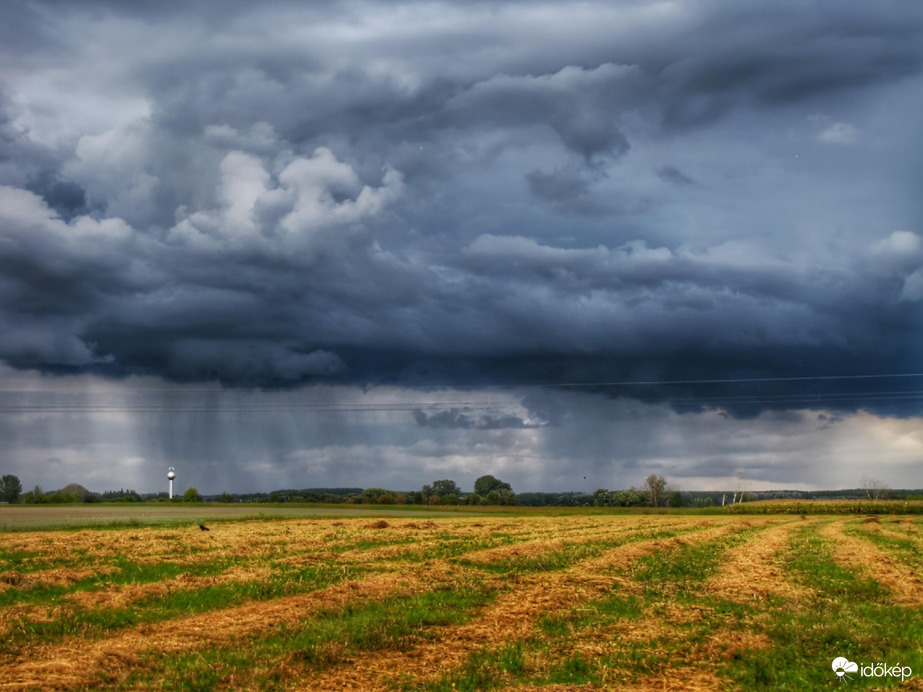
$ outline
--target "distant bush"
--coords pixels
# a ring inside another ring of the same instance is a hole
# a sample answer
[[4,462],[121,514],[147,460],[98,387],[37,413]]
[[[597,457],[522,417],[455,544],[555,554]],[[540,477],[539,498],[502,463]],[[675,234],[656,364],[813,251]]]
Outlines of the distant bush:
[[102,500],[105,502],[140,502],[142,499],[140,495],[135,491],[130,489],[129,490],[121,489],[117,491],[113,490],[105,491],[102,494]]

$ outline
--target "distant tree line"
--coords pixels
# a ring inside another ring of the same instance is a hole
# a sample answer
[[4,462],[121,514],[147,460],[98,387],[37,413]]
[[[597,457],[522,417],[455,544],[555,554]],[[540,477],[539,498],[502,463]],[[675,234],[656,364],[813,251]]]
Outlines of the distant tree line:
[[[181,496],[173,497],[173,502],[276,503],[372,504],[379,505],[453,505],[599,507],[718,507],[761,500],[861,500],[923,500],[922,490],[895,490],[874,479],[863,478],[860,488],[844,490],[801,491],[785,490],[763,491],[681,491],[662,476],[651,473],[641,487],[611,490],[600,488],[591,493],[576,491],[515,493],[509,484],[491,475],[483,475],[477,479],[471,492],[464,492],[455,481],[448,479],[436,480],[418,490],[398,491],[381,488],[342,487],[275,490],[267,493],[222,493],[218,495],[203,495],[191,486]],[[46,492],[38,485],[24,493],[20,480],[14,474],[0,476],[0,502],[38,504],[169,501],[167,492],[140,493],[132,489],[108,490],[97,494],[74,482],[58,490]]]
[[[517,496],[509,484],[491,475],[483,475],[476,480],[472,492],[464,492],[455,481],[448,479],[437,480],[416,491],[395,491],[382,488],[363,488],[355,487],[333,488],[284,489],[263,493],[234,493],[224,492],[219,495],[202,495],[193,487],[188,488],[181,497],[174,497],[173,502],[244,502],[423,505],[515,505]],[[167,493],[139,493],[132,489],[107,490],[102,493],[95,493],[78,484],[71,484],[60,490],[46,492],[38,485],[31,491],[23,493],[21,484],[16,476],[8,475],[2,478],[2,500],[10,503],[41,504],[110,502],[126,503],[131,502],[168,501]]]
[[517,497],[509,484],[491,475],[484,475],[475,481],[473,492],[464,492],[454,480],[441,479],[423,486],[419,491],[397,491],[380,488],[323,488],[299,490],[278,490],[267,494],[231,495],[224,492],[218,501],[234,501],[257,502],[320,502],[326,503],[402,505],[515,505]]

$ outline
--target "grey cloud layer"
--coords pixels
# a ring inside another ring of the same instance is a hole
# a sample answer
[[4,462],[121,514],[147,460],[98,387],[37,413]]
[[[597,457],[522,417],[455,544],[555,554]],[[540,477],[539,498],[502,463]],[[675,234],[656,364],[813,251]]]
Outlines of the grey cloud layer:
[[[903,141],[916,135],[923,54],[923,10],[907,6],[782,3],[768,12],[761,3],[585,4],[576,7],[522,3],[381,6],[367,5],[235,4],[218,13],[213,3],[125,4],[101,2],[7,4],[0,18],[33,38],[27,51],[4,43],[0,107],[0,358],[17,367],[72,368],[246,384],[291,384],[318,379],[361,381],[545,381],[608,377],[865,372],[919,369],[923,258],[920,208],[911,202],[911,174],[919,167]],[[420,425],[489,428],[492,423],[448,416],[421,418]]]
[[[820,410],[764,412],[751,419],[730,418],[715,411],[679,414],[666,406],[607,399],[582,392],[527,389],[498,392],[441,390],[432,396],[397,388],[319,387],[296,391],[250,392],[194,386],[166,388],[156,379],[115,381],[89,376],[37,380],[25,373],[19,380],[34,391],[0,394],[3,405],[19,402],[73,407],[84,403],[107,408],[107,413],[73,410],[66,415],[38,411],[0,418],[0,435],[4,440],[4,471],[17,474],[27,487],[40,482],[47,490],[77,480],[96,490],[128,486],[147,492],[165,489],[165,468],[175,465],[181,488],[194,486],[207,493],[337,485],[413,489],[438,478],[453,478],[467,490],[484,472],[498,475],[519,491],[566,489],[592,491],[598,487],[619,488],[640,484],[649,472],[662,473],[685,489],[855,487],[862,475],[873,475],[893,487],[921,487],[923,472],[917,462],[920,443],[919,419],[881,418],[866,414],[839,417]],[[144,414],[132,413],[132,407],[150,409]],[[444,410],[425,403],[438,401]],[[6,383],[10,373],[0,368]]]

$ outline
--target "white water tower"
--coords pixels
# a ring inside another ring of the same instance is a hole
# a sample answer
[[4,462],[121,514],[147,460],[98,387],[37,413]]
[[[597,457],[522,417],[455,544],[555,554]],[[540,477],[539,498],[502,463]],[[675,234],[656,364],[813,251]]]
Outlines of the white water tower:
[[175,472],[174,467],[170,466],[167,475],[169,482],[169,499],[173,499],[173,482],[176,476]]

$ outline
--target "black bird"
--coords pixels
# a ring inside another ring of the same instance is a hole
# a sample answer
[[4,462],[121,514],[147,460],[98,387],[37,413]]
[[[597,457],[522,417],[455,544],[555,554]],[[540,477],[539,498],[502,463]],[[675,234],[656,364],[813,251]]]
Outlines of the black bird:
[[199,526],[200,530],[203,531],[210,531],[210,529],[203,524],[200,523]]

